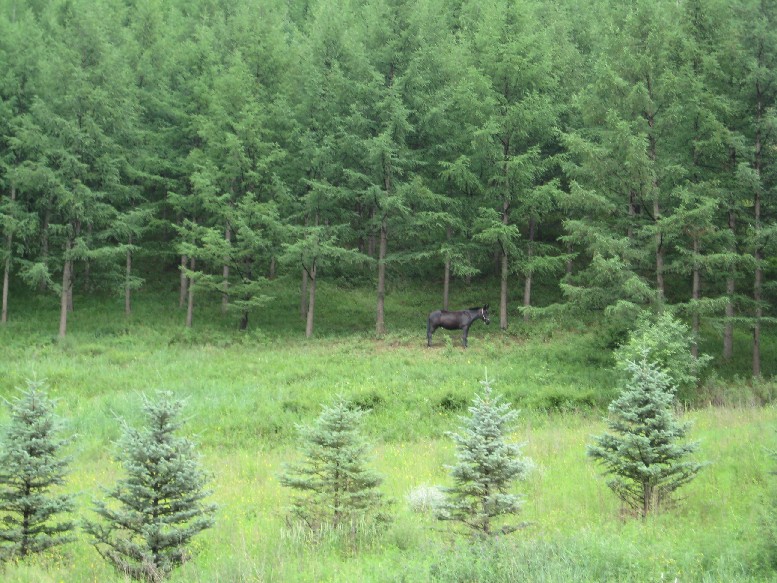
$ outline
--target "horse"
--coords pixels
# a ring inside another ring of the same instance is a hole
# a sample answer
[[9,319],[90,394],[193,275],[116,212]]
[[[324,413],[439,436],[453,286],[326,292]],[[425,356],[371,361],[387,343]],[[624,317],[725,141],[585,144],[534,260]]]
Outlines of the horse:
[[467,346],[467,339],[469,327],[475,320],[482,319],[486,324],[490,324],[488,312],[489,305],[487,304],[482,307],[476,307],[465,310],[457,311],[449,311],[437,310],[430,313],[428,318],[427,329],[427,334],[428,346],[431,347],[432,341],[432,335],[437,328],[440,327],[450,330],[462,329],[463,333],[462,342],[465,349]]

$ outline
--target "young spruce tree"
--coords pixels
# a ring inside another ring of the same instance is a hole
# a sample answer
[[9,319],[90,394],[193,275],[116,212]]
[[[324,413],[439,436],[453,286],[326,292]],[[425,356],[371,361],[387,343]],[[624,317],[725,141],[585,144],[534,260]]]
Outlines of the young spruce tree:
[[377,489],[383,480],[380,475],[366,466],[366,458],[369,448],[360,431],[362,421],[366,411],[356,408],[345,400],[340,399],[331,406],[324,406],[322,412],[312,425],[298,427],[304,460],[297,464],[288,465],[284,474],[280,476],[280,483],[299,492],[292,502],[292,513],[313,530],[319,530],[326,525],[335,528],[343,526],[356,527],[356,519],[380,510],[383,504],[382,493]]
[[215,506],[202,501],[210,493],[204,489],[206,477],[191,441],[174,434],[183,424],[177,419],[184,403],[168,392],[161,392],[157,402],[144,398],[143,410],[147,421],[142,430],[125,426],[117,457],[128,475],[106,493],[113,502],[95,501],[95,510],[104,520],[104,524],[87,522],[84,529],[94,537],[94,545],[100,555],[114,565],[117,570],[136,579],[159,582],[188,559],[187,543],[197,534],[212,525]]
[[52,493],[52,489],[64,483],[69,458],[61,456],[61,449],[69,441],[58,436],[61,426],[60,420],[54,413],[54,403],[47,395],[44,381],[27,381],[28,385],[20,397],[9,403],[11,416],[10,423],[0,440],[0,559],[22,558],[71,541],[73,525],[70,521],[53,522],[54,516],[73,510],[73,495]]
[[456,485],[445,489],[447,498],[438,511],[438,519],[458,521],[470,528],[476,536],[490,536],[515,532],[520,526],[509,524],[498,525],[504,517],[517,514],[521,508],[521,497],[508,491],[514,480],[525,478],[530,468],[531,460],[521,457],[521,445],[508,442],[506,438],[518,414],[498,395],[494,395],[488,379],[482,381],[483,390],[475,396],[469,417],[463,417],[460,433],[449,433],[456,444],[457,464],[448,467]]
[[614,476],[606,483],[626,505],[644,517],[669,501],[675,490],[692,480],[705,464],[684,459],[698,449],[698,442],[683,444],[677,442],[686,436],[690,424],[678,422],[674,417],[673,406],[675,387],[669,376],[649,360],[646,353],[640,363],[630,362],[626,364],[630,377],[620,396],[610,404],[608,426],[611,431],[595,438],[595,444],[588,447],[588,455],[603,465],[606,473]]

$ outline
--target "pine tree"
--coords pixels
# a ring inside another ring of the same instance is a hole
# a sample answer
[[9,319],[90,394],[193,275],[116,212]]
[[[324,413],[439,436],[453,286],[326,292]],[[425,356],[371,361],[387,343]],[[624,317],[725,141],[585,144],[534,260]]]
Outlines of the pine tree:
[[456,444],[456,455],[458,462],[448,468],[456,485],[445,490],[447,497],[438,514],[438,519],[460,521],[478,535],[484,536],[513,533],[520,526],[505,524],[498,528],[496,523],[503,517],[520,512],[522,499],[517,495],[509,493],[510,485],[517,479],[524,479],[530,467],[530,460],[521,457],[521,445],[507,442],[505,438],[518,414],[498,395],[494,395],[488,379],[482,381],[483,391],[476,395],[468,417],[463,417],[460,433],[449,433]]
[[71,541],[72,521],[53,522],[54,517],[73,510],[73,496],[68,494],[54,494],[51,489],[64,484],[69,458],[61,456],[61,449],[69,441],[58,436],[62,424],[54,412],[54,402],[47,396],[45,383],[41,381],[29,381],[26,390],[10,404],[11,421],[0,443],[0,525],[0,559],[21,558]]
[[675,490],[692,480],[705,464],[683,459],[698,449],[698,442],[684,444],[678,443],[688,433],[689,423],[680,423],[673,417],[673,403],[675,388],[669,376],[645,357],[639,362],[629,362],[627,366],[631,377],[619,397],[610,404],[608,426],[611,431],[595,438],[595,444],[588,447],[587,454],[603,465],[606,473],[614,476],[606,483],[626,505],[644,517],[669,501]]
[[140,430],[125,425],[117,459],[123,466],[128,475],[106,494],[114,503],[95,501],[95,510],[105,523],[86,522],[85,530],[94,537],[94,545],[100,555],[114,565],[119,571],[139,580],[160,581],[190,557],[186,546],[196,534],[212,525],[215,506],[202,502],[209,492],[204,489],[206,476],[195,453],[195,445],[189,440],[174,434],[183,425],[177,418],[184,404],[168,392],[162,392],[156,402],[144,398],[143,410],[147,424]]
[[354,407],[342,398],[330,406],[325,406],[316,421],[310,426],[299,428],[304,460],[297,464],[288,465],[284,474],[280,476],[280,483],[299,492],[292,502],[292,513],[312,529],[317,530],[324,526],[338,527],[343,526],[355,527],[354,519],[379,510],[382,505],[383,494],[377,489],[383,481],[381,476],[366,466],[366,456],[369,447],[359,430],[366,411]]

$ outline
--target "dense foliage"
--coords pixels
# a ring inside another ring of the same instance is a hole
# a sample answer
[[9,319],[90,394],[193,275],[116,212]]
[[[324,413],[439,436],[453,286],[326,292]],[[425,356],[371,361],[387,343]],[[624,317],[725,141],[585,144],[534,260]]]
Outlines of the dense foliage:
[[[76,437],[70,473],[62,490],[76,495],[76,519],[99,518],[90,512],[90,500],[103,498],[113,509],[119,505],[99,488],[127,475],[106,448],[122,438],[124,418],[131,427],[142,427],[141,396],[162,387],[187,398],[185,431],[196,436],[218,508],[213,525],[190,541],[191,559],[170,573],[171,582],[261,581],[489,581],[506,580],[603,581],[714,580],[760,582],[774,578],[774,570],[759,559],[763,551],[752,541],[757,517],[774,464],[765,448],[774,449],[775,407],[752,405],[775,397],[775,382],[707,378],[698,393],[719,406],[693,406],[682,417],[694,424],[687,440],[700,442],[709,466],[682,489],[679,507],[637,521],[622,519],[619,503],[584,452],[586,442],[607,430],[599,412],[616,394],[612,354],[601,349],[598,327],[587,331],[559,331],[538,322],[519,327],[521,335],[503,334],[482,325],[473,330],[467,351],[455,346],[459,332],[438,331],[453,342],[426,350],[420,322],[402,316],[423,308],[429,297],[428,287],[403,286],[387,296],[386,315],[398,324],[382,340],[365,331],[375,316],[372,286],[337,286],[321,281],[320,327],[333,332],[312,342],[300,334],[299,321],[283,316],[297,307],[296,278],[278,278],[268,283],[277,299],[262,330],[235,335],[233,318],[219,316],[220,304],[197,306],[203,315],[194,330],[184,330],[168,289],[137,294],[131,319],[115,313],[122,303],[115,298],[83,297],[66,340],[57,343],[36,322],[56,320],[57,304],[32,294],[17,300],[22,313],[0,329],[0,394],[10,400],[27,377],[46,378]],[[506,401],[523,412],[508,441],[525,444],[521,452],[537,462],[527,479],[509,490],[526,498],[519,518],[530,525],[515,536],[501,537],[487,545],[457,544],[431,514],[414,511],[408,504],[408,493],[454,485],[445,464],[455,463],[454,444],[445,434],[456,430],[486,365]],[[357,531],[355,539],[328,529],[313,537],[303,529],[288,529],[286,508],[293,503],[293,490],[281,486],[278,476],[288,462],[299,459],[296,425],[308,426],[338,394],[372,412],[362,420],[365,438],[373,445],[368,465],[384,477],[379,490],[396,503],[388,508],[393,521]],[[87,535],[80,534],[72,544],[2,566],[3,583],[38,581],[126,581],[126,577],[100,558]],[[765,338],[765,356],[774,354],[773,338]],[[476,282],[466,293],[479,293],[489,282]],[[0,407],[0,425],[8,422],[7,408]],[[737,333],[737,349],[748,340]],[[746,373],[750,362],[736,360]]]
[[[133,289],[180,270],[181,303],[188,305],[187,324],[194,324],[196,290],[217,293],[224,309],[236,311],[242,328],[261,321],[269,301],[265,278],[293,269],[301,279],[300,309],[312,335],[318,277],[373,278],[377,292],[375,330],[384,333],[386,280],[421,276],[441,283],[442,307],[448,306],[450,278],[495,274],[500,282],[500,326],[520,309],[528,319],[538,306],[551,313],[602,314],[626,327],[638,311],[667,303],[689,320],[695,332],[705,320],[720,324],[723,356],[731,359],[733,326],[753,331],[753,375],[761,373],[760,334],[771,312],[776,183],[777,7],[758,0],[589,2],[584,5],[566,0],[251,1],[3,0],[0,4],[0,256],[4,274],[2,320],[13,312],[13,293],[24,285],[58,294],[61,304],[59,334],[65,336],[74,294],[106,288],[122,291],[129,312]],[[561,290],[552,306],[533,295],[539,281]],[[139,269],[136,257],[170,270]]]

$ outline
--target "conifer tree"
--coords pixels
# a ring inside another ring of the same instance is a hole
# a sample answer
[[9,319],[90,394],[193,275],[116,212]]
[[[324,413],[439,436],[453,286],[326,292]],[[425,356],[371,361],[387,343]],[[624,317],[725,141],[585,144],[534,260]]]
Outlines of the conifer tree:
[[483,391],[476,395],[468,417],[462,417],[462,425],[459,433],[449,433],[456,444],[457,464],[448,467],[455,485],[445,490],[447,498],[437,515],[440,520],[451,520],[461,522],[479,536],[489,536],[514,532],[520,526],[509,524],[498,526],[501,518],[519,513],[521,507],[522,497],[509,492],[511,484],[518,479],[524,479],[530,467],[530,460],[521,457],[521,445],[508,442],[506,438],[518,414],[498,395],[493,395],[490,383],[487,379],[482,381]]
[[595,438],[595,444],[588,447],[587,454],[603,465],[607,474],[614,476],[606,483],[626,505],[644,517],[669,501],[675,490],[692,480],[705,464],[684,459],[698,449],[698,442],[683,444],[678,442],[688,433],[689,423],[678,423],[672,410],[675,388],[670,377],[644,355],[641,361],[627,363],[630,378],[619,397],[610,404],[608,426],[611,431]]
[[156,402],[144,398],[143,410],[147,424],[139,430],[125,425],[117,457],[128,475],[107,492],[110,501],[95,501],[95,510],[104,523],[87,522],[84,529],[94,537],[94,545],[100,555],[114,565],[119,571],[139,580],[160,581],[190,557],[186,546],[194,536],[212,525],[215,506],[202,501],[210,493],[204,489],[206,476],[196,455],[194,442],[175,434],[182,424],[177,418],[184,404],[168,392],[162,392]]
[[68,494],[54,494],[51,489],[64,484],[69,458],[61,456],[61,449],[69,441],[58,436],[62,423],[54,412],[54,403],[47,395],[44,381],[28,381],[28,385],[20,397],[9,403],[11,419],[0,444],[0,559],[21,558],[71,541],[72,521],[53,522],[55,516],[72,511],[74,498]]
[[292,512],[314,531],[324,527],[355,526],[354,519],[376,512],[381,508],[383,497],[378,488],[384,479],[379,474],[366,466],[366,457],[369,447],[361,433],[361,424],[366,411],[354,407],[342,398],[330,406],[324,406],[320,415],[311,426],[299,427],[302,453],[304,457],[303,462],[288,465],[284,474],[280,476],[281,484],[298,492],[292,503]]

